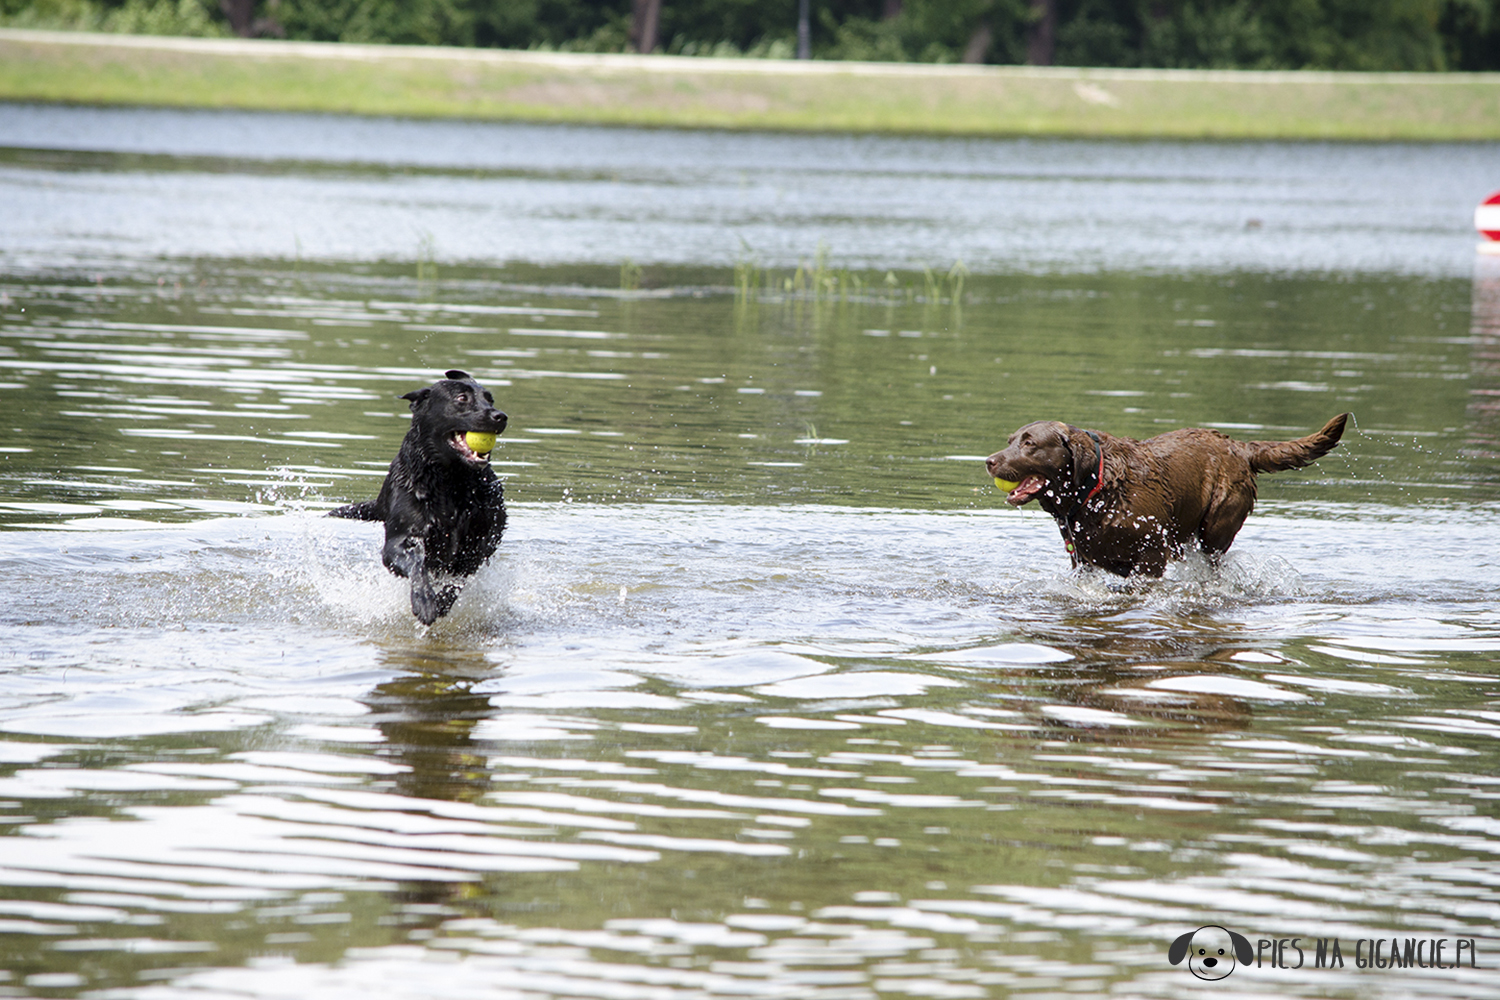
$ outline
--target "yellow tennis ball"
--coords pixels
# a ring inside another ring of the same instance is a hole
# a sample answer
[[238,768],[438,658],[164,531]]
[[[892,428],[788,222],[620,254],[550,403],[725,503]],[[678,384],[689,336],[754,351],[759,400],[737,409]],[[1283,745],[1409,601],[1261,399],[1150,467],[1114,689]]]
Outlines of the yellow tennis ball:
[[1019,483],[1015,481],[1004,480],[997,477],[994,480],[996,486],[1002,491],[1008,493],[1012,492],[1018,487]]
[[476,453],[481,455],[488,454],[493,448],[496,441],[496,435],[491,433],[473,432],[467,432],[465,436],[467,446]]

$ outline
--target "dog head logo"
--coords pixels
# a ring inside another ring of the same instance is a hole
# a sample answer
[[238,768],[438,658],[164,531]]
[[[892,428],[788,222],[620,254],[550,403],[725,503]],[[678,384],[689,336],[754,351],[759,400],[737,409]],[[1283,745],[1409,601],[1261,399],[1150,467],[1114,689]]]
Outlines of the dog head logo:
[[1254,960],[1254,953],[1249,942],[1244,936],[1215,925],[1208,925],[1182,935],[1172,942],[1168,955],[1169,963],[1175,966],[1187,958],[1189,970],[1199,979],[1213,981],[1224,979],[1234,971],[1237,962],[1248,964]]

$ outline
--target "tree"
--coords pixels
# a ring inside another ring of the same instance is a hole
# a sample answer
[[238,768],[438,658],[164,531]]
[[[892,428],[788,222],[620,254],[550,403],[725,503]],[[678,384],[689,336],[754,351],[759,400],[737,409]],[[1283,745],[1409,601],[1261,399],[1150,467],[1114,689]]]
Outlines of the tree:
[[983,63],[993,41],[993,31],[988,21],[982,21],[976,28],[964,48],[960,61],[967,64],[976,64]]
[[281,25],[272,17],[255,17],[256,0],[219,0],[220,8],[234,33],[241,37],[273,36],[284,37],[285,33]]
[[661,0],[632,0],[632,10],[629,40],[631,49],[637,53],[648,54],[655,51],[658,46],[658,36],[661,8]]
[[1026,45],[1026,61],[1029,65],[1048,66],[1053,64],[1056,46],[1057,16],[1057,0],[1031,0],[1030,9],[1031,22],[1027,30]]
[[615,0],[0,0],[0,25],[187,35],[283,35],[292,39],[608,52],[631,51],[788,57],[795,53],[827,59],[1097,66],[1391,71],[1500,70],[1500,0],[817,0]]

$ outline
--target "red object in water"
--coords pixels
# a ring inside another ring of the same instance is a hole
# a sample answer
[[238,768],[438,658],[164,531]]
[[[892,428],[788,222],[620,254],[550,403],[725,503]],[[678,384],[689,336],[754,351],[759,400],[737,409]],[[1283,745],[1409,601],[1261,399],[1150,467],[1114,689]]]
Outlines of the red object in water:
[[1500,190],[1488,196],[1475,210],[1475,228],[1489,241],[1500,241]]

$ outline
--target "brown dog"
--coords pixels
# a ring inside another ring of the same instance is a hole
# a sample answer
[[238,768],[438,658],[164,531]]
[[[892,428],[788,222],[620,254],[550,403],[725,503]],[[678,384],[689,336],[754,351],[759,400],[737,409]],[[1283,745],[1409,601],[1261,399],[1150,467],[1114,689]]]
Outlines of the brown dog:
[[1256,502],[1256,474],[1305,467],[1337,447],[1350,413],[1335,416],[1319,432],[1288,442],[1238,442],[1213,429],[1180,429],[1141,442],[1047,420],[1026,425],[1011,435],[1006,448],[986,459],[987,472],[1009,490],[1007,502],[1018,507],[1034,499],[1057,521],[1074,565],[1092,565],[1124,577],[1134,574],[1161,576],[1169,559],[1182,557],[1190,540],[1213,560],[1227,551]]

